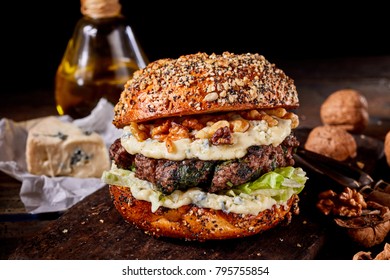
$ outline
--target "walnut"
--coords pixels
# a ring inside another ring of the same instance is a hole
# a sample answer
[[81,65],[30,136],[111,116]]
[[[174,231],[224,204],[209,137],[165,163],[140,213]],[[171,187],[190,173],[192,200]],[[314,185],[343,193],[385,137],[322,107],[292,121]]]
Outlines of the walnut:
[[335,206],[335,204],[333,200],[338,195],[332,190],[328,190],[319,194],[319,196],[320,200],[318,202],[316,206],[323,214],[328,215],[330,214]]
[[229,144],[233,144],[233,139],[231,133],[231,132],[228,126],[224,126],[226,127],[221,127],[216,130],[211,139],[210,142],[214,145]]
[[150,132],[152,138],[156,138],[161,135],[167,134],[169,131],[170,126],[170,122],[167,120],[160,125],[153,127]]
[[384,151],[388,165],[390,166],[390,131],[388,131],[385,138],[384,147]]
[[148,134],[144,131],[141,130],[145,127],[139,127],[136,122],[131,122],[129,126],[131,133],[135,136],[138,141],[143,141],[145,140],[149,137]]
[[335,126],[324,125],[315,127],[309,134],[307,140],[305,144],[305,149],[330,157],[339,161],[343,161],[348,159],[356,157],[357,153],[357,145],[355,140],[353,136],[345,130],[339,127]]
[[324,124],[338,126],[351,132],[358,133],[362,132],[367,127],[369,119],[368,110],[368,104],[366,99],[359,91],[352,89],[343,89],[332,93],[323,103],[320,109],[320,113],[321,119]]
[[247,120],[240,118],[241,119],[236,119],[229,122],[230,124],[230,129],[234,132],[244,132],[248,130],[250,126],[249,122]]
[[375,258],[372,258],[371,253],[372,252],[367,252],[361,251],[357,253],[353,256],[353,260],[390,260],[390,244],[388,243],[386,243],[382,252],[378,253]]
[[367,201],[367,210],[363,211],[361,216],[357,217],[349,218],[335,218],[336,224],[345,229],[350,238],[357,243],[367,248],[382,243],[388,234],[390,230],[390,211],[388,207],[382,205],[372,201]]
[[318,202],[316,206],[323,214],[327,215],[332,214],[336,216],[351,217],[355,217],[361,215],[363,209],[367,208],[367,205],[362,194],[353,189],[346,187],[342,193],[338,194],[331,190],[328,190],[321,193],[319,195],[320,200]]

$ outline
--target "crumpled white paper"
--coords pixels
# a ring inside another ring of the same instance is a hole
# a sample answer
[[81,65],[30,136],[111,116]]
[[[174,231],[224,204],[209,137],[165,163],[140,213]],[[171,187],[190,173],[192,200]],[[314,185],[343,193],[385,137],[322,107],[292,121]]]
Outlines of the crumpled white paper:
[[[44,176],[38,176],[28,173],[25,154],[28,131],[39,119],[36,119],[23,122],[15,122],[4,117],[0,122],[0,170],[22,182],[20,196],[27,212],[32,213],[42,213],[60,211],[64,211],[105,185],[99,178],[50,177]],[[73,120],[68,116],[58,117],[63,121],[68,122],[72,122],[80,128],[94,131],[100,134],[104,140],[107,148],[121,135],[122,130],[116,128],[112,123],[114,115],[113,105],[105,99],[101,99],[89,116],[81,119]]]

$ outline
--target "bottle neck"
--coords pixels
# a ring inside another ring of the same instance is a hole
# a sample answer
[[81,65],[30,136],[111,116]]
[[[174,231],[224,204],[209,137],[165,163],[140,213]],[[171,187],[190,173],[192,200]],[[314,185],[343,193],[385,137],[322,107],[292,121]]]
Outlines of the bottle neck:
[[87,16],[95,19],[112,17],[120,15],[121,11],[121,6],[119,2],[119,0],[80,0],[81,4],[81,13],[85,16]]

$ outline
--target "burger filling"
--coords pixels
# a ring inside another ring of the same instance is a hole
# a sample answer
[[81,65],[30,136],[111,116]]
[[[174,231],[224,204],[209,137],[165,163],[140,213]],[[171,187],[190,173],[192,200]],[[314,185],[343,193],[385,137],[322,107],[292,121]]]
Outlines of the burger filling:
[[261,175],[280,167],[290,166],[294,165],[293,152],[299,143],[294,136],[290,135],[279,145],[275,147],[271,145],[263,146],[250,146],[245,156],[241,158],[223,161],[219,160],[211,160],[205,161],[197,159],[187,159],[179,161],[149,158],[141,154],[137,154],[133,156],[126,151],[121,144],[120,139],[116,140],[110,149],[111,158],[113,159],[118,167],[125,169],[133,169],[137,178],[148,181],[154,184],[165,194],[171,194],[175,189],[184,190],[196,186],[213,193],[231,188],[256,179]]
[[[284,204],[293,194],[301,192],[306,180],[305,173],[299,168],[293,168],[293,154],[299,143],[292,133],[292,129],[297,126],[297,116],[281,108],[267,111],[252,110],[240,112],[171,118],[142,124],[133,123],[124,129],[123,136],[111,145],[110,154],[113,164],[113,169],[102,176],[107,184],[130,186],[132,193],[136,198],[152,202],[152,208],[163,206],[171,208],[180,207],[182,203],[196,205],[230,212],[255,214],[276,204]],[[138,195],[147,189],[153,193],[146,195]]]

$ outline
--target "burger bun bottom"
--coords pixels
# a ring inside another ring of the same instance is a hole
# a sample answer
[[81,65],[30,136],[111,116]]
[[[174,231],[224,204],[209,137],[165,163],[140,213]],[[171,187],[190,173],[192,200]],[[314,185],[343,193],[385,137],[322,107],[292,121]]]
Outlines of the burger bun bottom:
[[290,198],[285,206],[278,206],[274,205],[271,209],[264,210],[257,215],[229,213],[208,208],[203,208],[193,205],[188,205],[182,206],[176,209],[171,209],[164,207],[160,207],[154,212],[151,211],[151,203],[149,202],[135,199],[132,195],[129,187],[124,187],[113,185],[109,185],[111,197],[116,208],[126,222],[129,222],[146,233],[157,237],[161,236],[196,241],[200,241],[237,238],[249,236],[271,229],[283,221],[287,224],[291,221],[292,214],[298,214],[299,210],[298,205],[298,196],[294,195]]

